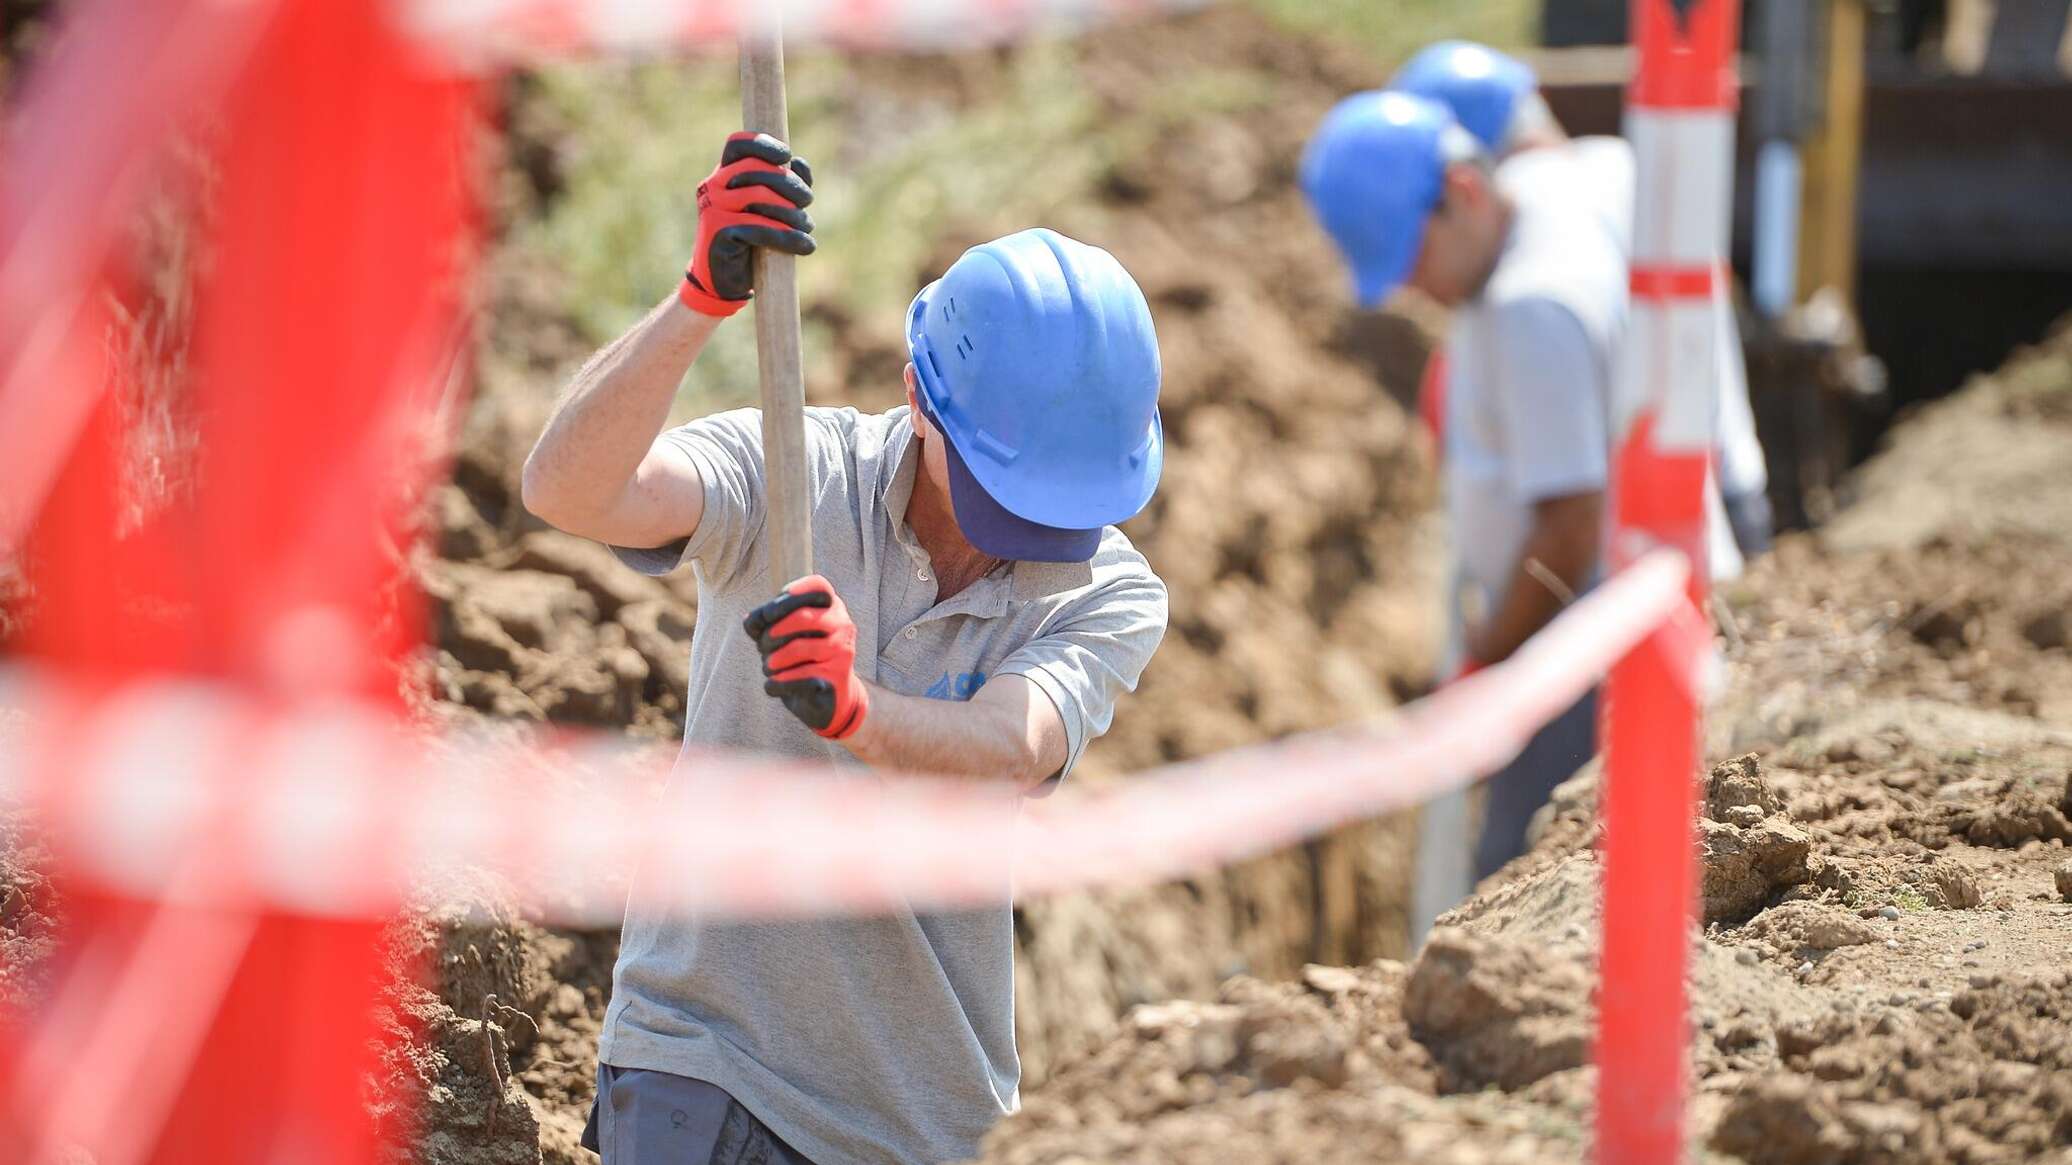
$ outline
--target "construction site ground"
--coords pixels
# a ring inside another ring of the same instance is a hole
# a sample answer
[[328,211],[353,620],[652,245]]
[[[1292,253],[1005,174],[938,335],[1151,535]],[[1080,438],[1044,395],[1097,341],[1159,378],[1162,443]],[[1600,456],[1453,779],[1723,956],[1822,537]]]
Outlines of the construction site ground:
[[[1693,933],[1694,1149],[1700,1158],[1765,1162],[2072,1162],[2072,431],[2072,327],[1897,426],[1831,524],[1783,543],[1718,595],[1727,669],[1708,726],[1702,933]],[[1386,60],[1291,30],[1247,7],[1226,7],[1054,44],[919,60],[816,58],[795,67],[794,112],[825,187],[824,274],[806,263],[809,393],[817,403],[896,404],[903,297],[972,242],[1037,221],[1112,247],[1152,299],[1166,362],[1167,473],[1154,507],[1127,528],[1171,588],[1173,627],[1157,658],[1073,780],[1107,782],[1151,765],[1390,711],[1425,688],[1434,664],[1440,548],[1430,470],[1405,409],[1438,318],[1351,313],[1339,269],[1293,190],[1301,132],[1342,93],[1381,82]],[[1586,771],[1536,823],[1534,847],[1454,912],[1414,958],[1405,945],[1413,822],[1387,819],[1182,883],[1031,901],[1016,915],[1017,1017],[1026,1074],[1023,1109],[986,1142],[988,1162],[1566,1161],[1588,1152],[1596,916],[1595,782]],[[651,252],[682,253],[681,199],[631,200],[624,191],[696,179],[681,155],[731,129],[724,67],[664,78],[659,64],[516,78],[494,162],[497,213],[476,382],[451,479],[425,500],[425,542],[409,564],[433,600],[432,648],[411,677],[426,725],[629,727],[666,754],[679,732],[696,591],[688,575],[651,581],[523,513],[516,478],[553,388],[590,349],[668,289]],[[391,930],[390,1049],[370,1093],[396,1160],[448,1165],[591,1161],[577,1146],[618,935],[538,926],[488,880],[435,887]],[[64,913],[33,830],[0,817],[0,1006],[37,1000]],[[689,386],[692,411],[745,402],[754,347],[739,328]],[[925,166],[947,140],[971,164],[950,204]],[[34,598],[0,580],[0,621],[33,619]]]

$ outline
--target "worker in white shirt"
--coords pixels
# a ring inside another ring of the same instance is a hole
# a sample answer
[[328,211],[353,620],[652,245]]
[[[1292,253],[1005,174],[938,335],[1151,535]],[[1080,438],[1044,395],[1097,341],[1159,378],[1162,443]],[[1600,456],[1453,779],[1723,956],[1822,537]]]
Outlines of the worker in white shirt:
[[[1581,169],[1584,182],[1519,186],[1522,199],[1577,198],[1597,207],[1629,254],[1634,192],[1631,150],[1621,138],[1569,138],[1541,95],[1534,72],[1522,61],[1473,42],[1441,41],[1415,54],[1392,78],[1388,87],[1441,102],[1498,163],[1529,151],[1546,149],[1598,155]],[[1716,579],[1739,572],[1736,557],[1761,554],[1772,541],[1772,519],[1765,457],[1756,433],[1742,351],[1738,342],[1718,344],[1719,363],[1714,467],[1719,497],[1739,556],[1721,555],[1723,538],[1715,538],[1712,567]],[[1446,359],[1435,357],[1421,394],[1426,423],[1436,434],[1442,426]],[[1728,280],[1717,280],[1715,306],[1722,336],[1739,338]]]

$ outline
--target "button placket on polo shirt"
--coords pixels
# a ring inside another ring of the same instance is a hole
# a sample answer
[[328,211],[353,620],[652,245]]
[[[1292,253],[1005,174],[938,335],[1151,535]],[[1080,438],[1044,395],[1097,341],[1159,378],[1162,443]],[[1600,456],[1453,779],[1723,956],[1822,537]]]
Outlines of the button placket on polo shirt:
[[924,678],[916,669],[920,663],[917,625],[925,619],[934,602],[934,587],[916,578],[925,573],[925,556],[901,531],[895,538],[907,555],[913,571],[899,573],[898,601],[894,614],[898,620],[879,657],[880,672],[887,671],[911,683]]

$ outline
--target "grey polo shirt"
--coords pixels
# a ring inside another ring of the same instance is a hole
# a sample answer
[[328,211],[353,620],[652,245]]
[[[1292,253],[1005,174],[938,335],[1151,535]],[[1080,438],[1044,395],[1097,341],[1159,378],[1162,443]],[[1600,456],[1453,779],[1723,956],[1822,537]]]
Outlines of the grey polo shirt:
[[[936,1162],[974,1157],[985,1130],[1018,1106],[1019,1064],[1014,1042],[1011,913],[1006,885],[998,905],[965,912],[734,924],[646,907],[638,882],[632,890],[599,1054],[607,1064],[672,1072],[720,1085],[816,1165]],[[933,568],[903,520],[920,458],[903,406],[880,416],[844,409],[807,409],[815,566],[842,596],[859,630],[858,674],[895,693],[963,701],[1000,674],[1024,675],[1056,705],[1068,735],[1068,768],[1108,725],[1116,698],[1132,687],[1163,636],[1167,612],[1165,588],[1119,530],[1107,529],[1090,564],[1013,563],[939,605]],[[747,612],[769,598],[759,411],[741,410],[704,418],[663,435],[695,465],[705,485],[704,518],[685,542],[655,550],[616,549],[629,566],[657,575],[689,562],[697,573],[700,601],[691,657],[684,758],[673,780],[699,780],[692,753],[717,746],[834,761],[830,779],[867,779],[843,748],[814,735],[762,691],[761,658],[740,627]]]

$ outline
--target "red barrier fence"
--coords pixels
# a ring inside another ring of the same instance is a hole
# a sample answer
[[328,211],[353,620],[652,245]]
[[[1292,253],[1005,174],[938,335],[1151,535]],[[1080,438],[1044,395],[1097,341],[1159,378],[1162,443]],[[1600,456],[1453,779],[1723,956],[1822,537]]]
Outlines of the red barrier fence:
[[[1683,945],[1689,911],[1696,668],[1710,639],[1684,593],[1702,580],[1669,545],[1702,562],[1691,465],[1710,411],[1669,385],[1703,374],[1676,303],[1650,325],[1645,301],[1683,283],[1638,280],[1613,555],[1626,568],[1509,661],[1412,708],[1393,729],[1349,729],[1222,756],[1022,809],[964,786],[920,780],[830,782],[795,768],[725,762],[657,810],[609,763],[581,790],[524,773],[568,753],[507,753],[405,733],[383,677],[412,643],[413,620],[384,616],[404,586],[369,530],[397,531],[395,507],[409,492],[406,449],[446,379],[470,215],[457,146],[475,89],[463,70],[528,50],[663,46],[727,33],[750,4],[439,0],[373,6],[358,0],[88,0],[29,90],[0,185],[0,554],[26,531],[43,605],[8,701],[33,709],[22,736],[0,748],[0,791],[37,806],[58,852],[72,931],[53,998],[25,1029],[0,1029],[0,1141],[10,1160],[50,1160],[74,1144],[105,1165],[174,1160],[362,1162],[375,1150],[359,1087],[372,1055],[377,923],[411,879],[455,860],[502,868],[547,914],[593,921],[614,917],[628,866],[692,904],[753,914],[866,909],[896,901],[965,902],[1093,884],[1176,876],[1419,800],[1495,767],[1613,662],[1607,906],[1600,1146],[1609,1161],[1671,1160],[1681,1099]],[[169,131],[208,107],[222,111],[215,260],[203,288],[195,356],[203,466],[198,494],[121,540],[121,423],[107,385],[99,298],[118,234]],[[1648,122],[1696,90],[1648,79],[1709,67],[1695,47],[1731,43],[1732,0],[1645,0],[1638,25],[1651,39],[1634,126],[1644,182],[1720,171],[1698,156],[1708,138]],[[912,37],[907,21],[955,37],[1150,5],[1148,0],[795,3],[781,7],[793,35]],[[1683,250],[1658,251],[1645,197],[1635,262],[1685,266]],[[815,839],[768,863],[755,840],[783,829]]]

